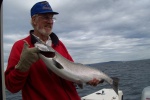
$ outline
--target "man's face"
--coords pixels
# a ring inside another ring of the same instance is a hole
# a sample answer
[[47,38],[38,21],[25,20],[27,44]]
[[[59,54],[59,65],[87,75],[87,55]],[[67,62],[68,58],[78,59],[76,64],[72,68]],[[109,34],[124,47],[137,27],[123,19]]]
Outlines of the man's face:
[[54,21],[53,14],[47,13],[43,14],[39,14],[35,17],[37,17],[35,21],[35,28],[39,33],[43,35],[48,36],[51,34],[53,26]]

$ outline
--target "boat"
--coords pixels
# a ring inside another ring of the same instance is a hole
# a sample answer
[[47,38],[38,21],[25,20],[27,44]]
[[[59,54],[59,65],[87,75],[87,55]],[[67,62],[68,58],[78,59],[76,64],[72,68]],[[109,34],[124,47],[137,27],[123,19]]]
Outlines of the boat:
[[123,100],[123,93],[120,89],[118,92],[118,95],[115,93],[113,89],[107,88],[102,89],[100,90],[85,96],[81,97],[81,100]]
[[141,100],[150,100],[150,86],[148,86],[144,88],[142,92]]

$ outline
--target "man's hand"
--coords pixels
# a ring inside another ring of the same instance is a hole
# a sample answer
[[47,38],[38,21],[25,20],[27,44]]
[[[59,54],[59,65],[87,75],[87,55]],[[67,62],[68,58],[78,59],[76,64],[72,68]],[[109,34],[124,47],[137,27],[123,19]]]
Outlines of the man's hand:
[[18,63],[15,67],[17,69],[23,72],[27,71],[28,69],[29,71],[30,66],[39,59],[39,57],[37,53],[40,51],[35,47],[31,48],[29,48],[29,44],[25,41],[23,49],[21,54],[20,59]]
[[95,78],[87,83],[88,85],[97,86],[99,84],[104,82],[104,80],[98,80]]

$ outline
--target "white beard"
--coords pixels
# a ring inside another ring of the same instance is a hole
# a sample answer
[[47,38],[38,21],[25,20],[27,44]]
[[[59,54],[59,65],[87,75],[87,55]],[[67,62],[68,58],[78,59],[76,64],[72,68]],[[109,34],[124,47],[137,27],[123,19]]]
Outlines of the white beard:
[[45,28],[39,29],[38,25],[36,28],[40,34],[41,33],[43,35],[47,36],[51,34],[51,32],[50,30],[47,34],[46,31],[43,29]]

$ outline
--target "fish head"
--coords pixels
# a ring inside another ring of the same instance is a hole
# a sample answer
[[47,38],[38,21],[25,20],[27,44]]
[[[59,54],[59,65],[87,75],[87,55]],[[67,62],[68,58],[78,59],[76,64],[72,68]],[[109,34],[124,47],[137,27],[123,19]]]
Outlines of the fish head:
[[47,57],[52,58],[55,56],[55,52],[54,49],[51,49],[53,48],[43,43],[36,42],[35,44],[34,44],[36,48],[38,48],[41,54]]

